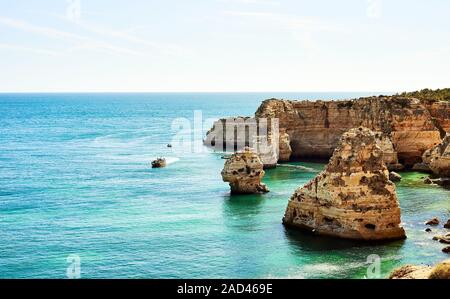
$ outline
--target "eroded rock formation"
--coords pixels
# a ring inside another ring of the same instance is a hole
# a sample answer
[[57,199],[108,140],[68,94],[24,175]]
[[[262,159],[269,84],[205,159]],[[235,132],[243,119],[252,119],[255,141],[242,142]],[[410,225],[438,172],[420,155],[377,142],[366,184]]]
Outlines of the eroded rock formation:
[[266,185],[260,182],[265,174],[262,163],[258,155],[249,148],[247,147],[243,150],[232,155],[225,163],[224,168],[221,173],[224,182],[229,182],[232,193],[239,194],[264,193],[269,191]]
[[419,100],[411,98],[395,97],[371,97],[345,101],[284,101],[272,99],[264,101],[256,113],[256,118],[279,118],[279,129],[285,129],[291,140],[291,145],[293,152],[293,157],[302,158],[312,157],[317,158],[329,158],[337,144],[341,135],[347,130],[360,126],[367,127],[379,135],[379,145],[387,150],[386,161],[387,165],[400,163],[409,166],[421,161],[421,156],[427,149],[431,148],[440,142],[440,131],[435,125],[429,111]]
[[400,225],[400,210],[396,194],[395,186],[389,179],[389,173],[383,161],[383,153],[377,144],[375,134],[367,128],[360,127],[349,131],[343,134],[326,169],[304,187],[297,190],[290,199],[282,222],[286,225],[308,230],[318,234],[350,239],[373,240],[401,239],[406,237],[404,230]]
[[[352,128],[364,126],[376,133],[378,144],[385,153],[384,157],[387,167],[392,170],[400,170],[402,166],[411,167],[415,164],[422,162],[422,156],[425,151],[439,144],[443,134],[450,131],[450,103],[442,101],[420,100],[410,96],[382,96],[362,98],[353,100],[327,101],[297,101],[270,99],[263,102],[258,109],[254,118],[244,118],[248,121],[256,122],[261,119],[279,119],[280,141],[279,161],[286,161],[288,156],[292,159],[298,159],[319,158],[326,159],[330,158],[342,134]],[[209,145],[212,141],[224,138],[226,142],[234,142],[230,134],[224,137],[222,126],[226,120],[222,120],[216,124],[214,129],[209,132],[205,143]],[[288,143],[284,140],[289,140],[289,147],[292,151],[285,151],[283,145]],[[231,118],[226,121],[236,120]]]

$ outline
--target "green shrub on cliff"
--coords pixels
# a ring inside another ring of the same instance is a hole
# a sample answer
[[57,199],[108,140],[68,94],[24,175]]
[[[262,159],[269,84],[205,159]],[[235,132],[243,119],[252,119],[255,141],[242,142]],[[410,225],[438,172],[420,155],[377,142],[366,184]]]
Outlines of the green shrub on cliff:
[[438,90],[424,89],[419,91],[411,92],[405,92],[399,95],[401,96],[414,97],[424,101],[450,101],[450,88],[445,88],[447,89],[436,89]]

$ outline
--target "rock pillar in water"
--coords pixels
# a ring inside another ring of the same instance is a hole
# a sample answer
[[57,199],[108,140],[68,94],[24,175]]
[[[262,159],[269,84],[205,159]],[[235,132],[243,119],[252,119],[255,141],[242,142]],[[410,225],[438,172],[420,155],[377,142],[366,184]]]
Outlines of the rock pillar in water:
[[257,153],[246,147],[245,149],[232,155],[225,163],[224,168],[221,173],[224,182],[229,182],[232,194],[244,194],[265,193],[269,191],[266,185],[260,182],[265,174],[263,167],[264,166]]
[[285,225],[307,230],[317,234],[349,239],[370,240],[380,240],[401,239],[405,238],[405,231],[400,225],[400,209],[396,194],[395,185],[389,179],[389,172],[383,161],[383,153],[377,143],[374,133],[369,129],[360,127],[351,130],[343,134],[326,169],[304,187],[297,190],[290,199],[283,220]]

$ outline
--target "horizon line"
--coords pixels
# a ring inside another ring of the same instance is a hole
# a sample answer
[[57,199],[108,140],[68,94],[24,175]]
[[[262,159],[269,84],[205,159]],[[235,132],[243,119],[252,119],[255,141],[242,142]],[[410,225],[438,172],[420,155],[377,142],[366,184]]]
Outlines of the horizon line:
[[0,94],[63,94],[61,93],[70,94],[77,94],[100,93],[114,93],[118,94],[133,93],[137,94],[140,93],[178,93],[396,93],[399,91],[387,91],[359,90],[332,90],[328,91],[312,90],[302,91],[278,90],[273,91],[0,91]]

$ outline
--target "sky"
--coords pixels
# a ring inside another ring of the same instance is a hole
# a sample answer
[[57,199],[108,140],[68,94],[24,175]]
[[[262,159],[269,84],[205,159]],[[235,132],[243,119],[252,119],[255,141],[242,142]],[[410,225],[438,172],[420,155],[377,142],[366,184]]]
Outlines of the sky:
[[18,0],[0,0],[0,92],[230,92],[273,91],[380,91],[398,92],[421,89],[450,87],[450,1],[446,0],[223,0]]

